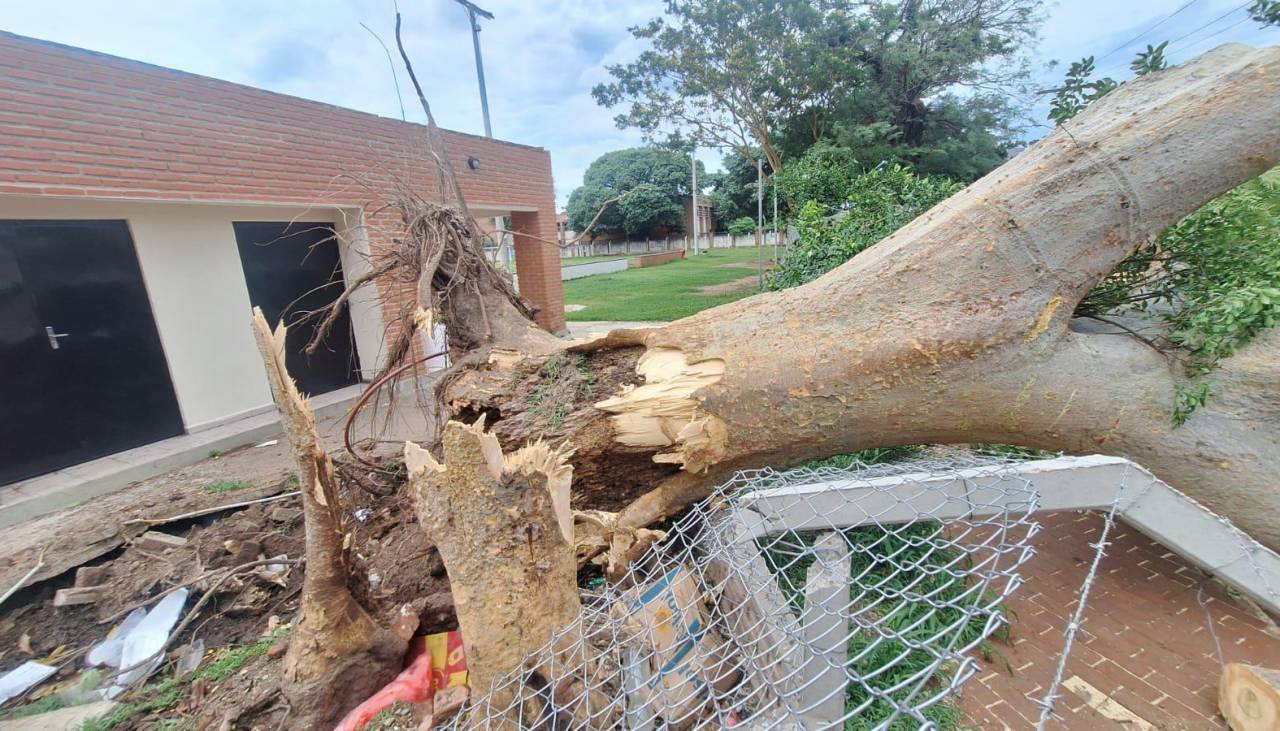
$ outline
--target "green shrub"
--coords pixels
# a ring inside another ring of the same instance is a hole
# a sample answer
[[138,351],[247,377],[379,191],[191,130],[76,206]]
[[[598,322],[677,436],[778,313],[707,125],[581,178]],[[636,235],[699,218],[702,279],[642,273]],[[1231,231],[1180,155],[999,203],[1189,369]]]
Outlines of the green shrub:
[[1171,354],[1180,361],[1189,381],[1174,393],[1174,422],[1180,424],[1211,395],[1209,383],[1203,379],[1224,359],[1246,345],[1262,331],[1280,324],[1280,167],[1221,196],[1185,218],[1125,260],[1085,298],[1077,312],[1084,315],[1137,314],[1164,322],[1167,342]]
[[756,228],[756,221],[749,217],[741,217],[730,222],[727,226],[727,232],[734,236],[747,236],[753,234]]
[[788,162],[775,179],[779,193],[795,210],[810,200],[833,211],[839,209],[847,203],[854,183],[866,170],[849,149],[824,143],[816,143],[800,159]]
[[902,166],[894,165],[862,174],[848,180],[841,210],[834,211],[819,201],[810,199],[802,204],[796,221],[800,239],[789,247],[784,259],[769,277],[766,287],[777,290],[805,283],[838,266],[895,231],[940,201],[960,190],[964,185],[945,178],[919,175]]

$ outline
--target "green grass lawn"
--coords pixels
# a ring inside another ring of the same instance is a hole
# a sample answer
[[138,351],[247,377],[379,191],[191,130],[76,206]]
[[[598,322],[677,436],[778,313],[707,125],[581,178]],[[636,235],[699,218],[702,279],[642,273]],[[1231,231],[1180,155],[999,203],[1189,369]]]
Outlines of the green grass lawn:
[[[725,294],[712,295],[698,292],[700,287],[727,283],[756,275],[755,267],[743,268],[724,265],[757,262],[756,248],[720,249],[667,264],[575,279],[564,283],[566,304],[587,305],[586,309],[566,314],[568,319],[574,321],[618,320],[667,321],[687,316],[708,308],[743,298],[757,292],[754,285]],[[766,249],[766,260],[772,252]]]

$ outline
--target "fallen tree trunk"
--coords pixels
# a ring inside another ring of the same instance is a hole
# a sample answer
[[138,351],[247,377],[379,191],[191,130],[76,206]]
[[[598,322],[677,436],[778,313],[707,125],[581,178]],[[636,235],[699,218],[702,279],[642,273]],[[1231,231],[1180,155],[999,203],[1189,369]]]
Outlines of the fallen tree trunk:
[[[1275,548],[1280,541],[1280,333],[1268,331],[1214,372],[1214,398],[1178,428],[1173,421],[1174,393],[1183,380],[1179,366],[1129,334],[1092,334],[1072,329],[1072,314],[1082,299],[1127,256],[1205,202],[1272,167],[1280,160],[1280,50],[1224,46],[1182,67],[1149,74],[1109,94],[1063,128],[838,269],[807,285],[722,306],[660,328],[616,331],[595,340],[568,344],[536,329],[524,308],[484,260],[479,235],[454,185],[457,207],[409,196],[400,203],[406,227],[398,265],[375,268],[388,277],[418,276],[418,310],[405,316],[388,369],[411,358],[413,331],[439,317],[451,329],[455,365],[436,385],[440,408],[455,420],[443,433],[443,464],[412,444],[405,452],[421,523],[438,546],[448,571],[478,694],[577,615],[575,542],[564,496],[571,476],[574,507],[621,511],[580,515],[596,531],[577,547],[609,552],[609,573],[616,575],[654,535],[638,531],[680,511],[740,468],[788,466],[828,455],[902,444],[990,442],[1128,456]],[[331,467],[317,443],[309,411],[283,370],[281,330],[271,337],[259,317],[259,339],[302,476],[308,551],[302,611],[285,666],[297,702],[321,692],[325,718],[369,694],[373,673],[345,672],[362,666],[395,667],[389,656],[404,648],[376,626],[349,593]]]
[[1231,731],[1263,731],[1280,727],[1280,671],[1237,663],[1227,663],[1220,678],[1218,704],[1220,713],[1226,720]]
[[[651,330],[625,331],[518,363],[507,353],[451,377],[442,395],[456,418],[489,413],[495,433],[509,446],[543,434],[574,445],[575,507],[621,507],[623,527],[645,526],[678,511],[738,468],[787,465],[870,447],[926,443],[998,442],[1074,452],[1127,455],[1275,548],[1280,546],[1280,339],[1273,330],[1225,363],[1215,376],[1215,398],[1178,428],[1172,418],[1175,388],[1183,381],[1179,367],[1132,336],[1078,333],[1070,325],[1078,302],[1125,257],[1210,199],[1262,173],[1280,160],[1280,48],[1221,47],[1184,66],[1144,76],[1111,93],[1057,132],[851,261],[810,284],[782,292],[761,294]],[[554,419],[531,394],[564,391],[580,370],[595,388],[558,401]]]

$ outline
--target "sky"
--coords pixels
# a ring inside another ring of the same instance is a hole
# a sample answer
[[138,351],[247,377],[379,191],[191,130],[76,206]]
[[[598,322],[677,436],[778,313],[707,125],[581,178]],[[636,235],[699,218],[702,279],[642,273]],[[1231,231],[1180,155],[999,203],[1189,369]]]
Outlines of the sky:
[[[392,0],[153,0],[62,0],[53,6],[29,0],[0,0],[0,29],[395,118],[402,115],[395,87],[398,78],[405,119],[424,120],[399,63],[393,71],[380,44],[361,22],[393,45],[394,9]],[[482,21],[481,41],[494,136],[543,147],[551,152],[558,204],[563,206],[588,164],[601,153],[644,143],[638,131],[617,129],[613,111],[595,105],[590,88],[609,78],[606,66],[632,60],[644,47],[627,30],[661,13],[659,0],[479,0],[496,18]],[[1221,43],[1280,44],[1280,28],[1261,28],[1248,18],[1241,0],[1049,0],[1039,43],[1032,53],[1039,88],[1058,82],[1067,63],[1094,54],[1100,71],[1121,80],[1128,77],[1128,60],[1148,43],[1172,40],[1167,56],[1178,63]],[[446,128],[480,134],[484,132],[466,12],[452,0],[401,0],[405,42],[439,123]],[[721,151],[703,150],[698,157],[717,170]],[[1033,111],[1042,122],[1048,102],[1040,99]],[[1048,126],[1029,128],[1028,137],[1042,137]]]

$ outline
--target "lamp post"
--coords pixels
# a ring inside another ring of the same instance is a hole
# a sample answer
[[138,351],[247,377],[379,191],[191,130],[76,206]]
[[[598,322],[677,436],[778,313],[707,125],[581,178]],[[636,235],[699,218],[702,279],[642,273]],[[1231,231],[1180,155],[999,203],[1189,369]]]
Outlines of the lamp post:
[[[482,112],[485,136],[489,138],[493,137],[491,125],[485,78],[479,37],[480,27],[477,16],[491,20],[495,19],[493,14],[466,0],[455,0],[467,10],[473,41],[473,45]],[[506,244],[506,235],[502,234],[498,240],[499,255],[506,267],[510,269],[512,253],[508,251]],[[501,217],[495,217],[493,223],[495,232],[503,229],[503,221]]]

